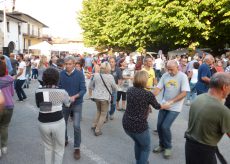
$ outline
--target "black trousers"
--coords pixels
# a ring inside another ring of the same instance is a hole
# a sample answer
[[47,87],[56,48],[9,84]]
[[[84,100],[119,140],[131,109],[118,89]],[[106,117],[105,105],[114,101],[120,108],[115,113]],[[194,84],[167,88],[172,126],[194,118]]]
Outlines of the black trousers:
[[16,80],[15,83],[15,89],[18,97],[21,102],[22,100],[27,98],[27,97],[22,87],[22,86],[25,82],[25,80]]
[[126,101],[126,92],[120,91],[118,91],[117,94],[117,102],[119,102],[122,96],[122,101]]
[[[217,147],[215,146],[211,146],[202,144],[192,140],[186,139],[185,148],[186,164],[217,164],[217,161],[216,154],[220,160],[220,157],[218,156],[222,156],[223,159],[223,157],[219,152]],[[222,162],[220,163],[225,164],[227,164],[228,163]]]

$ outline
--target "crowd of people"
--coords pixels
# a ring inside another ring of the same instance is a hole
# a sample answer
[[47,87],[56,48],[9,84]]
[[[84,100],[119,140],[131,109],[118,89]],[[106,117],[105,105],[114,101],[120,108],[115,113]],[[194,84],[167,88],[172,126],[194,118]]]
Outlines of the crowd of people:
[[[171,59],[167,59],[161,51],[155,58],[147,54],[143,55],[129,54],[123,52],[112,55],[105,54],[96,56],[90,55],[60,56],[52,55],[49,62],[47,56],[30,56],[22,54],[10,54],[10,58],[4,55],[0,56],[0,135],[1,141],[0,156],[7,153],[8,128],[13,113],[14,103],[13,97],[15,88],[19,103],[23,103],[27,98],[24,88],[29,88],[30,82],[36,80],[40,83],[35,95],[36,104],[39,109],[39,129],[45,149],[45,164],[62,164],[65,147],[69,143],[67,130],[68,120],[72,118],[74,133],[74,146],[73,157],[78,161],[81,157],[80,149],[81,141],[81,124],[83,104],[83,98],[87,90],[90,98],[95,102],[97,110],[95,117],[92,121],[91,129],[95,136],[103,135],[103,126],[107,121],[115,119],[115,112],[118,111],[124,112],[122,123],[125,133],[135,142],[134,147],[136,164],[147,164],[149,155],[151,151],[151,137],[148,122],[148,117],[153,109],[159,110],[157,121],[157,129],[153,131],[159,135],[159,145],[153,148],[153,153],[163,153],[164,158],[169,159],[172,155],[172,140],[171,127],[183,108],[184,101],[190,108],[188,127],[185,133],[186,142],[185,149],[186,164],[217,164],[216,153],[218,158],[222,163],[226,162],[224,158],[219,151],[217,145],[223,135],[227,134],[230,138],[230,54],[224,55],[215,58],[210,54],[203,53],[201,55],[197,53],[192,56],[182,55],[178,55]],[[89,84],[87,87],[85,78],[89,79]],[[161,99],[156,98],[159,94],[163,95]]]

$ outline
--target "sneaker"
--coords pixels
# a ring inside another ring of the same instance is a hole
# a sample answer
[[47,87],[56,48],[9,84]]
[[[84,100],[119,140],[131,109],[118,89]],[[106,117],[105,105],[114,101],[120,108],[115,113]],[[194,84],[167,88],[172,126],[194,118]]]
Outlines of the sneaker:
[[153,133],[154,135],[158,135],[158,131],[157,130],[153,130]]
[[165,159],[169,159],[170,158],[172,154],[172,150],[170,149],[165,149],[164,151],[164,155],[163,153]]
[[117,107],[117,111],[122,111],[122,109],[118,108]]
[[106,123],[110,120],[108,120],[108,116],[107,116],[104,122],[105,123]]
[[7,154],[7,147],[2,147],[2,154]]
[[189,99],[188,101],[187,99],[186,106],[190,106],[191,103]]
[[102,132],[100,130],[99,132],[95,132],[95,136],[103,135],[102,134]]
[[158,146],[153,149],[153,153],[160,153],[164,151],[164,148],[162,146]]
[[95,132],[96,127],[91,127],[91,130]]
[[68,141],[65,141],[65,148],[68,144]]
[[73,154],[75,160],[79,160],[81,156],[80,155],[80,149],[75,149],[74,153]]
[[114,115],[110,115],[110,120],[113,120],[114,119]]
[[23,100],[15,100],[18,102],[23,102]]

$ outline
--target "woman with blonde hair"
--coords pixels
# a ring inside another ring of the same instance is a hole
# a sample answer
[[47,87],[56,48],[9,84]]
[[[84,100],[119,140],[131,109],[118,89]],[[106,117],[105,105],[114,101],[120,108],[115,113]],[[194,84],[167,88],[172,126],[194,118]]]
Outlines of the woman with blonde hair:
[[111,69],[110,65],[108,62],[104,62],[103,64],[102,62],[100,69],[100,73],[95,73],[94,76],[89,85],[89,88],[93,90],[93,93],[91,97],[96,103],[97,108],[97,112],[91,129],[94,131],[95,136],[98,136],[102,134],[101,129],[102,131],[102,127],[106,119],[107,114],[109,106],[109,103],[111,99],[111,95],[112,91],[116,91],[117,89],[117,87],[115,81],[113,77],[110,73]]
[[131,137],[134,140],[135,144],[134,148],[135,150],[135,154],[136,164],[147,164],[148,159],[150,151],[150,136],[147,119],[149,114],[149,105],[150,105],[156,109],[165,109],[169,108],[169,105],[167,104],[162,105],[158,103],[155,97],[151,91],[145,90],[149,76],[147,72],[145,71],[137,71],[134,77],[133,86],[127,90],[127,106],[122,121],[123,127],[127,135]]
[[43,73],[48,67],[48,61],[46,56],[42,55],[38,65],[38,78],[37,78],[41,86],[44,86],[43,79],[42,81]]

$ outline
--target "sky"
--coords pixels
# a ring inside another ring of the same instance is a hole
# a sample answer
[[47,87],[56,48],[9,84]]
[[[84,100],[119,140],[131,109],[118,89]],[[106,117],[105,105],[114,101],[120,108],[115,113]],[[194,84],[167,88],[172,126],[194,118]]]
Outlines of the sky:
[[48,26],[49,26],[49,30],[44,30],[44,32],[49,34],[53,36],[57,36],[67,38],[79,38],[81,35],[82,31],[77,21],[77,12],[79,12],[82,8],[82,0],[16,0],[15,9],[17,11],[19,11],[28,14]]

